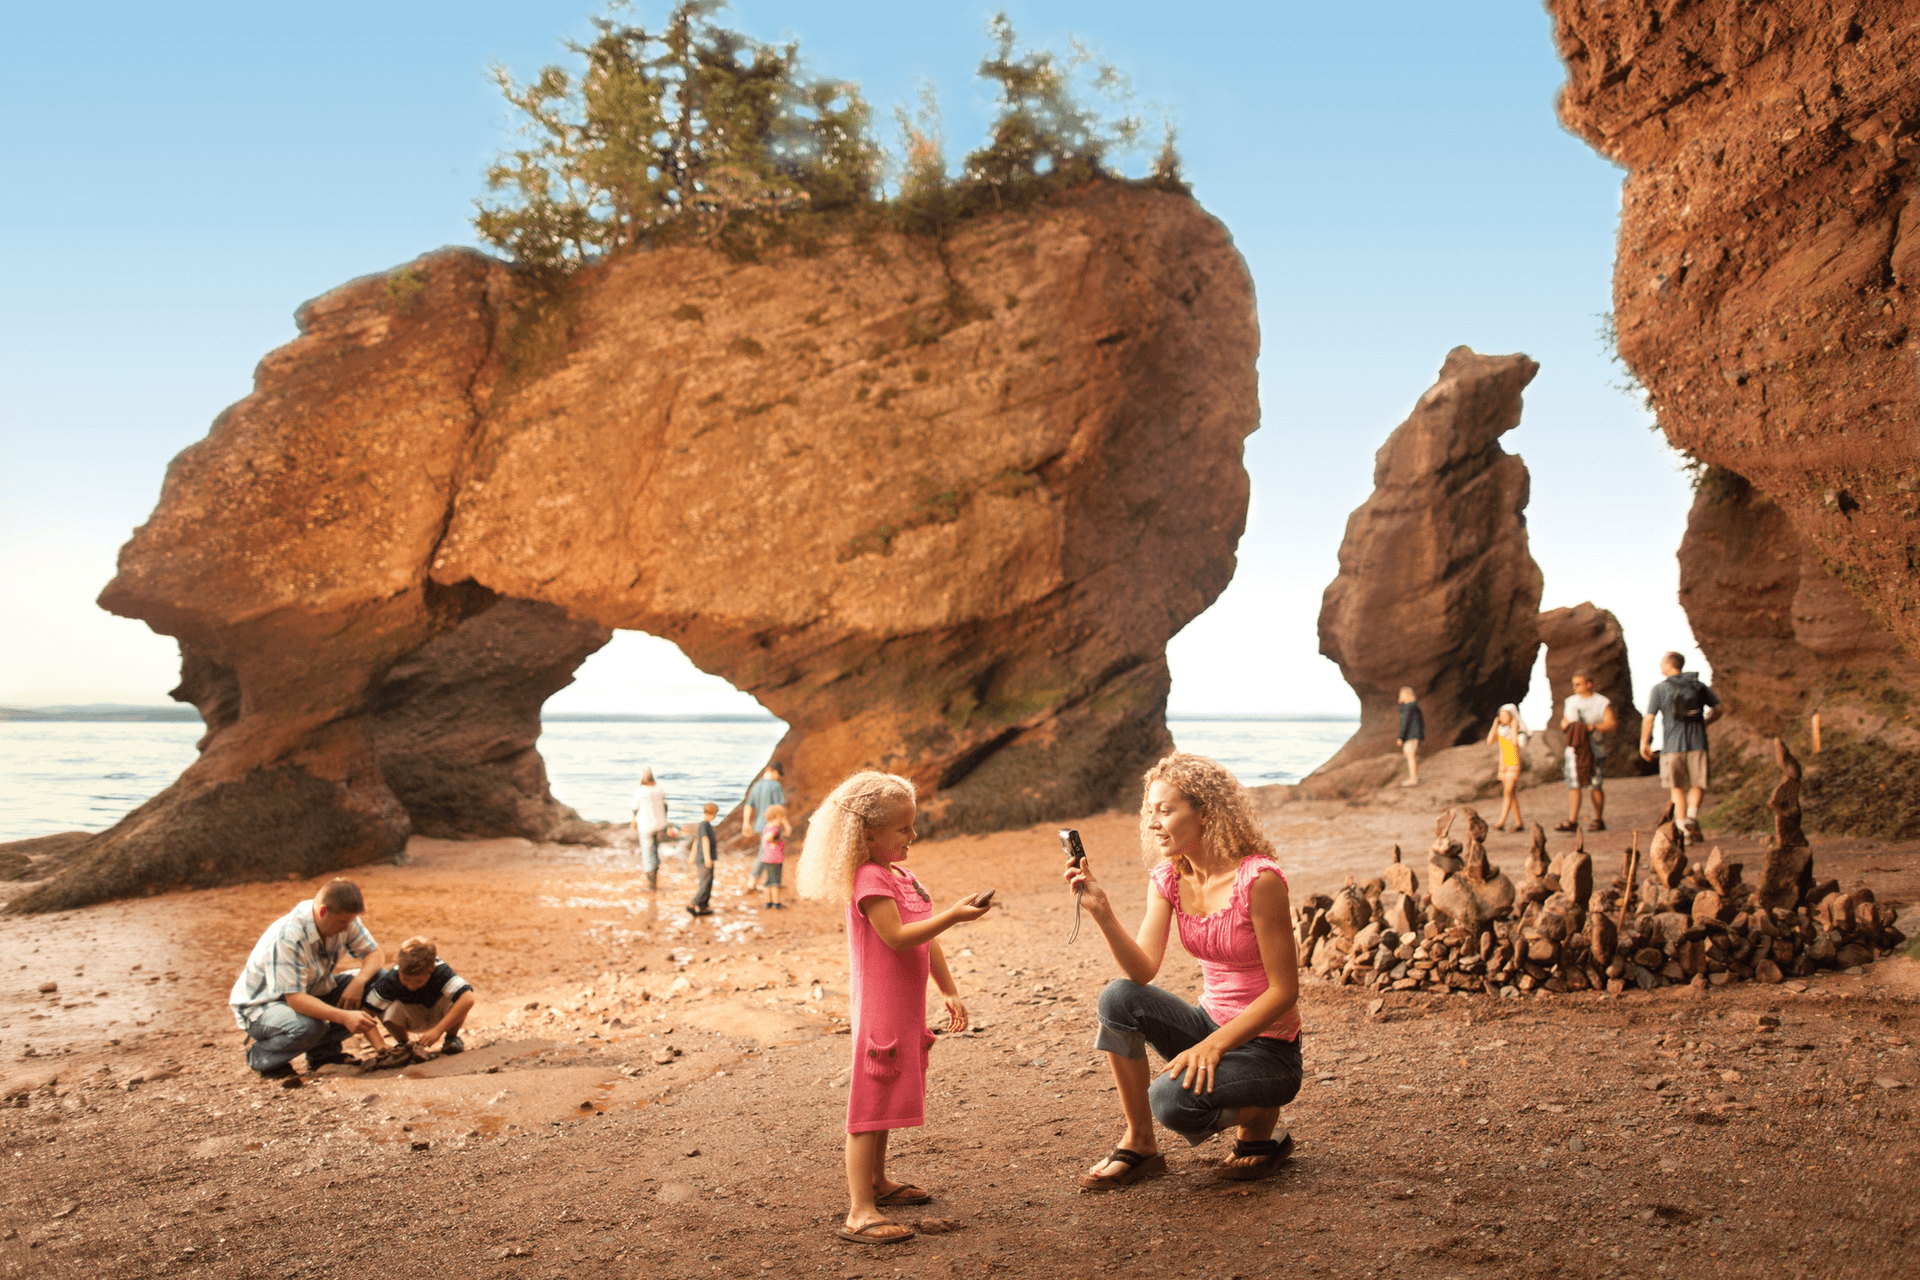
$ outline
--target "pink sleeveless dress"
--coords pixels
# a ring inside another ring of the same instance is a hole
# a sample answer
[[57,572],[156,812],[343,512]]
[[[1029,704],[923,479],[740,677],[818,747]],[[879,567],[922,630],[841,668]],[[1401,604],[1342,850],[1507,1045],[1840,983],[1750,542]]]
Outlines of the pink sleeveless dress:
[[870,861],[858,868],[847,913],[853,1062],[846,1132],[853,1133],[923,1125],[926,1072],[929,1050],[935,1038],[926,1025],[926,991],[931,967],[927,944],[899,952],[890,949],[859,908],[861,900],[891,896],[905,925],[924,920],[932,914],[930,895],[911,872],[896,863],[897,872]]
[[[1207,916],[1187,914],[1180,905],[1179,871],[1172,862],[1164,861],[1154,867],[1149,877],[1155,890],[1171,904],[1183,948],[1200,963],[1205,985],[1200,1007],[1219,1027],[1227,1024],[1270,987],[1260,955],[1251,917],[1251,892],[1254,879],[1268,871],[1286,881],[1277,861],[1263,854],[1242,858],[1228,905]],[[1264,1037],[1294,1040],[1303,1026],[1297,1006],[1260,1033]]]

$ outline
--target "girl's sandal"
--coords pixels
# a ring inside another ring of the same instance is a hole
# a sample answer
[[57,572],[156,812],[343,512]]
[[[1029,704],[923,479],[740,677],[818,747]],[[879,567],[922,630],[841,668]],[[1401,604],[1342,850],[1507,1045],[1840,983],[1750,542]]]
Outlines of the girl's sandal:
[[1249,1160],[1249,1164],[1223,1165],[1217,1170],[1220,1178],[1233,1181],[1254,1181],[1270,1176],[1291,1159],[1293,1140],[1290,1135],[1280,1140],[1236,1141],[1230,1160]]
[[1576,822],[1569,820],[1557,824],[1554,828],[1555,832],[1568,833],[1579,831],[1579,827]]
[[[897,1244],[911,1240],[917,1233],[913,1228],[904,1224],[882,1220],[851,1229],[843,1224],[835,1233],[837,1238],[846,1242],[858,1244]],[[887,1230],[889,1234],[873,1234]]]
[[875,1196],[875,1206],[921,1205],[931,1203],[934,1198],[931,1193],[912,1185],[903,1184],[892,1191]]
[[1118,1162],[1128,1167],[1121,1173],[1101,1175],[1089,1174],[1081,1176],[1077,1183],[1084,1192],[1103,1192],[1124,1188],[1147,1177],[1162,1175],[1168,1171],[1164,1154],[1145,1155],[1123,1148],[1115,1148],[1108,1157],[1108,1162]]

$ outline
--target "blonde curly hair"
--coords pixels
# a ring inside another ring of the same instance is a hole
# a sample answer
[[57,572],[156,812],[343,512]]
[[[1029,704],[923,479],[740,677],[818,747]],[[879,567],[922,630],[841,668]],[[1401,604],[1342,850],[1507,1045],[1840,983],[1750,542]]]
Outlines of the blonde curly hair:
[[875,771],[862,771],[847,778],[829,794],[810,817],[795,884],[800,897],[841,903],[850,899],[857,869],[871,857],[866,833],[886,824],[915,803],[915,785],[904,777]]
[[[1161,860],[1149,829],[1151,813],[1149,797],[1154,782],[1165,781],[1187,799],[1201,819],[1201,839],[1208,851],[1216,857],[1237,860],[1256,855],[1273,856],[1274,848],[1262,829],[1248,792],[1228,769],[1208,757],[1176,751],[1158,762],[1144,774],[1140,826],[1142,854],[1149,867]],[[1168,855],[1184,875],[1193,871],[1184,857]]]

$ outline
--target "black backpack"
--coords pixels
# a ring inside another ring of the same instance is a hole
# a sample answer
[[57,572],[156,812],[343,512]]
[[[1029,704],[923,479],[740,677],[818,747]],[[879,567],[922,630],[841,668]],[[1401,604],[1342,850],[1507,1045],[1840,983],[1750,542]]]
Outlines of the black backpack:
[[1689,672],[1670,678],[1672,688],[1671,699],[1672,714],[1676,720],[1702,720],[1705,704],[1705,686]]

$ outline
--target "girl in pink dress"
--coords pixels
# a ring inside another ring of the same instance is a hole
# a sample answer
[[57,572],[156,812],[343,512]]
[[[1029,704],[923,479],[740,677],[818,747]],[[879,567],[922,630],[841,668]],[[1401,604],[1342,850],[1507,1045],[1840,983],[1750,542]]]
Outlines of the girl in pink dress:
[[915,793],[912,783],[895,775],[862,771],[839,785],[811,818],[796,885],[802,897],[847,902],[853,1063],[848,1109],[846,1159],[850,1209],[838,1238],[855,1243],[897,1243],[912,1238],[914,1230],[885,1218],[882,1207],[929,1203],[933,1195],[917,1187],[889,1180],[885,1168],[888,1131],[923,1124],[927,1055],[934,1038],[926,1023],[926,984],[930,975],[944,997],[951,1031],[967,1027],[967,1015],[936,937],[954,924],[978,919],[989,909],[966,899],[935,914],[927,888],[902,864],[915,837]]
[[767,809],[761,833],[759,860],[766,889],[766,898],[762,909],[781,909],[784,904],[780,901],[785,859],[785,843],[791,832],[786,805],[774,804]]
[[[1111,1191],[1167,1170],[1153,1127],[1156,1119],[1195,1146],[1228,1127],[1239,1130],[1233,1153],[1218,1166],[1221,1178],[1242,1181],[1268,1176],[1291,1154],[1291,1136],[1273,1139],[1281,1108],[1296,1096],[1302,1079],[1296,948],[1285,880],[1246,793],[1229,771],[1205,757],[1175,752],[1148,771],[1140,825],[1143,851],[1152,865],[1145,914],[1135,936],[1126,934],[1106,893],[1085,865],[1068,865],[1065,876],[1102,932],[1124,975],[1107,986],[1099,998],[1097,1048],[1108,1052],[1126,1125],[1120,1144],[1079,1181],[1089,1191]],[[1177,920],[1183,947],[1201,964],[1205,992],[1196,1006],[1150,983],[1163,963],[1170,926]],[[1167,1063],[1157,1078],[1151,1077],[1145,1053],[1150,1043]]]

